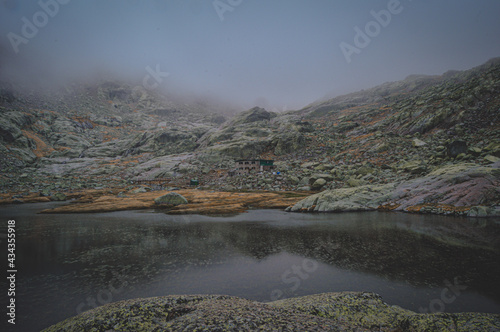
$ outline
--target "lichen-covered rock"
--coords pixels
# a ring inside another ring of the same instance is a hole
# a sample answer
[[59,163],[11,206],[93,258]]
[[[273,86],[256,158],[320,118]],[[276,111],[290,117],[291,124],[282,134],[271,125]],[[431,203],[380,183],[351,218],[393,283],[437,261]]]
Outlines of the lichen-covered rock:
[[444,166],[435,170],[424,177],[416,179],[400,184],[393,193],[393,201],[400,205],[397,210],[404,210],[412,206],[424,204],[441,204],[459,207],[469,207],[481,205],[495,205],[500,199],[500,193],[497,189],[500,185],[500,170],[497,165],[483,166],[479,166],[469,163],[463,163]]
[[412,145],[415,147],[421,147],[427,145],[427,143],[417,138],[415,138],[414,140],[413,138]]
[[286,210],[293,212],[303,211],[316,212],[332,212],[355,211],[367,211],[377,209],[379,205],[390,197],[390,193],[396,188],[395,184],[390,184],[386,185],[376,186],[371,185],[325,191],[308,197],[295,204],[294,206]]
[[405,163],[400,166],[400,169],[406,172],[408,172],[412,174],[421,174],[426,172],[428,168],[427,169],[427,165],[426,165],[420,161],[411,161]]
[[323,317],[330,319],[354,328],[364,328],[382,330],[389,330],[400,326],[405,317],[414,313],[396,306],[392,306],[385,303],[379,295],[372,293],[346,292],[339,293],[326,293],[275,301],[271,305],[282,308],[291,309],[311,315]]
[[492,314],[470,313],[447,314],[443,313],[433,314],[419,314],[385,303],[377,294],[354,292],[320,294],[271,302],[266,304],[229,296],[211,295],[169,296],[130,300],[113,303],[88,311],[47,328],[45,332],[66,331],[240,331],[397,331],[494,331],[500,329],[500,316]]
[[[20,129],[7,118],[0,118],[0,138],[4,141],[9,143],[13,142],[22,135],[22,133]],[[4,117],[4,115],[1,116]]]
[[500,161],[500,158],[492,155],[488,155],[484,157],[485,160],[492,163],[496,163],[496,162]]
[[282,300],[271,303],[271,305],[288,309],[292,309],[309,314],[328,318],[349,325],[352,329],[359,328],[367,328],[371,330],[383,331],[496,331],[500,326],[500,316],[492,314],[472,313],[442,313],[420,314],[385,303],[379,295],[372,293],[342,292],[340,293],[326,293]]
[[354,177],[350,177],[344,182],[350,187],[358,187],[363,185],[364,184],[362,180],[358,179],[357,179]]
[[[325,318],[305,314],[297,311],[293,312],[261,303],[228,296],[206,295],[194,296],[172,296],[143,299],[131,300],[114,303],[88,311],[50,327],[43,331],[172,331],[269,331],[273,330],[296,331],[342,331],[348,327]],[[366,328],[359,331],[368,331]]]
[[273,112],[269,112],[262,108],[256,107],[241,113],[236,116],[235,117],[232,121],[235,124],[243,124],[256,122],[263,121],[268,121],[277,116],[277,114]]
[[169,193],[167,194],[157,198],[154,200],[156,204],[161,205],[174,205],[174,206],[188,203],[187,199],[185,198],[181,195],[177,193]]
[[314,190],[319,190],[328,182],[324,179],[322,178],[318,178],[320,179],[315,180],[311,187],[313,191]]
[[[452,208],[460,208],[460,213],[466,216],[470,209],[469,216],[496,216],[498,212],[496,208],[500,199],[500,193],[498,189],[500,185],[500,169],[498,163],[487,166],[480,166],[470,163],[448,165],[437,169],[423,177],[400,183],[392,183],[384,185],[369,185],[329,190],[308,197],[300,201],[286,211],[296,212],[300,211],[317,212],[367,211],[376,209],[382,205],[391,204],[397,210],[416,212],[446,213],[442,208],[423,208],[427,205],[445,205]],[[484,208],[472,207],[486,205]],[[347,182],[350,185],[350,178]]]
[[49,198],[53,201],[65,201],[67,200],[67,196],[63,193],[59,192],[57,193],[56,193],[52,196]]

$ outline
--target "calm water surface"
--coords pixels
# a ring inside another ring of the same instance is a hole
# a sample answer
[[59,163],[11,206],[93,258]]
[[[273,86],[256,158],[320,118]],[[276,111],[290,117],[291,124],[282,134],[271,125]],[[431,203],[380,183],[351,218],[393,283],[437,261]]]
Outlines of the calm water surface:
[[[36,213],[57,203],[0,206],[0,217],[3,223],[0,240],[2,258],[7,256],[6,230],[7,220],[15,218],[17,239],[16,256],[18,268],[16,291],[17,314],[15,331],[36,331],[81,312],[109,302],[132,298],[180,294],[226,294],[262,301],[326,292],[351,291],[367,291],[379,293],[387,302],[418,312],[422,310],[453,312],[471,311],[500,313],[500,220],[486,220],[390,213],[350,213],[327,215],[291,214],[279,211],[259,210],[231,217],[173,216],[147,211],[98,214],[42,215]],[[8,304],[4,285],[0,297],[2,308]],[[7,270],[6,259],[2,259],[3,269]],[[7,326],[3,317],[1,326]]]

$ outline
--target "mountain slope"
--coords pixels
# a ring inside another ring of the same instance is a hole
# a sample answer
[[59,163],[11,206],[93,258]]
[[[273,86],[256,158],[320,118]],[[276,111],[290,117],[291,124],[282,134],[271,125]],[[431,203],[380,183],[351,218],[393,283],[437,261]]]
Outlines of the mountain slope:
[[[7,88],[3,90],[0,125],[1,174],[0,183],[2,192],[43,191],[53,193],[59,189],[128,186],[131,179],[169,178],[171,186],[183,186],[192,178],[198,178],[203,188],[238,190],[325,190],[409,181],[444,167],[456,164],[487,165],[500,159],[500,58],[468,71],[447,73],[442,76],[412,76],[403,81],[384,84],[371,89],[312,104],[304,109],[279,114],[256,108],[243,112],[224,122],[224,117],[199,103],[185,104],[143,89],[113,82],[92,86],[71,86],[59,94],[17,95]],[[260,174],[229,176],[235,159],[256,158],[274,159],[280,175]],[[486,205],[499,205],[499,194],[487,195]],[[25,178],[34,178],[32,185],[24,182]]]

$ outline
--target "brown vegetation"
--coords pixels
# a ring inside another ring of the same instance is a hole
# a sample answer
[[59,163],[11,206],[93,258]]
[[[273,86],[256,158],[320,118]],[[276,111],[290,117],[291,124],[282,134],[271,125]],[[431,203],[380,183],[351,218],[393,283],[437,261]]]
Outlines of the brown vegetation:
[[[166,213],[173,214],[226,214],[241,213],[251,208],[260,209],[283,209],[297,202],[307,196],[307,193],[298,193],[294,192],[293,195],[285,192],[254,192],[250,193],[232,192],[219,192],[187,189],[185,190],[179,190],[175,192],[185,197],[190,203],[173,207],[167,207],[159,206],[154,203],[154,199],[168,193],[168,191],[155,191],[135,194],[131,192],[127,192],[125,196],[119,196],[114,193],[110,194],[103,191],[86,191],[67,195],[70,197],[78,199],[70,204],[42,211],[42,213],[88,213],[107,212],[125,210],[151,209],[155,208],[164,209]],[[26,201],[32,201],[28,197]]]

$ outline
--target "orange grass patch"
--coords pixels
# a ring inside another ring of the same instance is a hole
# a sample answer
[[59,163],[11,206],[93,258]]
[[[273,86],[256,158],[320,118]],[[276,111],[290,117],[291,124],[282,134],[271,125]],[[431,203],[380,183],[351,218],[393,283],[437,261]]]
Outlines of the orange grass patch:
[[23,134],[28,138],[34,141],[36,146],[36,147],[33,151],[34,154],[39,158],[44,157],[54,151],[54,149],[50,146],[45,143],[40,137],[31,131],[26,130],[22,130]]
[[164,209],[167,214],[221,214],[242,213],[250,208],[263,209],[283,209],[296,203],[308,195],[307,193],[300,194],[294,193],[294,197],[287,197],[285,193],[264,192],[254,193],[222,192],[218,192],[186,189],[184,190],[175,191],[183,196],[188,200],[188,204],[181,205],[173,207],[167,207],[155,204],[154,199],[170,192],[168,191],[157,191],[135,194],[128,192],[126,197],[119,197],[115,195],[104,194],[98,195],[96,193],[87,195],[81,194],[79,200],[71,204],[43,211],[40,213],[94,213],[127,210],[150,209]]

